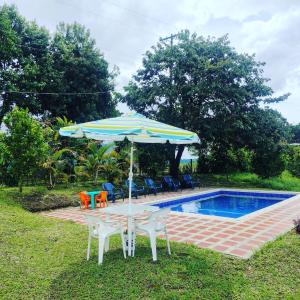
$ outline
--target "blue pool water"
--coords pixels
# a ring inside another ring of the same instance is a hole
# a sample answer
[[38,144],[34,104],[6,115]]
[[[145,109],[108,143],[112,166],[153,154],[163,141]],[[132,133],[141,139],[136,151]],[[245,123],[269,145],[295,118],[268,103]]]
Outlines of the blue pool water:
[[169,207],[173,211],[191,213],[217,216],[233,218],[237,218],[267,207],[295,196],[295,194],[286,194],[251,192],[229,191],[218,191],[216,192],[206,193],[161,203],[155,204],[157,206],[162,207]]

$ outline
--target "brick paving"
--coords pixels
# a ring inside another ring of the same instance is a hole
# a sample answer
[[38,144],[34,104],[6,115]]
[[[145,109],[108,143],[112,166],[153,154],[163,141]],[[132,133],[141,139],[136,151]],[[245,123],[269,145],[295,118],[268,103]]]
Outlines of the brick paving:
[[[236,219],[223,218],[211,216],[172,212],[170,213],[167,226],[170,239],[174,241],[193,244],[201,248],[205,248],[246,259],[250,257],[258,249],[265,243],[274,239],[290,230],[294,227],[293,220],[300,217],[300,196],[299,198],[286,200],[250,215]],[[87,210],[76,207],[70,207],[41,213],[42,215],[67,220],[71,220],[77,223],[85,224],[84,215],[101,215],[101,207],[94,210]],[[202,192],[209,189],[198,189],[196,190],[186,190],[176,193],[172,192],[160,194],[156,196],[141,197],[133,200],[133,203],[150,203],[156,201],[162,201],[191,194]],[[126,223],[125,217],[115,216],[112,218]],[[117,203],[109,205],[118,205],[124,203],[120,199]]]

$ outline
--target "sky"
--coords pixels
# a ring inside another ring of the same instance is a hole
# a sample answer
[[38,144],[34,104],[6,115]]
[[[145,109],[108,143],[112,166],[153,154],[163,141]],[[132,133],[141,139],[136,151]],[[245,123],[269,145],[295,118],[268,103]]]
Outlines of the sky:
[[[86,26],[110,65],[111,70],[117,65],[120,73],[116,80],[116,88],[121,91],[123,86],[127,84],[132,76],[141,65],[143,54],[158,42],[159,37],[166,37],[183,29],[187,29],[200,35],[219,37],[228,33],[231,44],[238,52],[256,55],[257,60],[266,62],[264,76],[271,79],[269,83],[276,95],[291,93],[290,97],[283,102],[271,106],[280,111],[289,122],[295,124],[300,122],[300,0],[171,0],[37,0],[0,0],[0,4],[16,4],[21,14],[29,20],[35,20],[39,25],[44,26],[53,33],[59,22],[71,23],[76,21]],[[124,112],[129,111],[125,104],[120,104],[119,109]]]

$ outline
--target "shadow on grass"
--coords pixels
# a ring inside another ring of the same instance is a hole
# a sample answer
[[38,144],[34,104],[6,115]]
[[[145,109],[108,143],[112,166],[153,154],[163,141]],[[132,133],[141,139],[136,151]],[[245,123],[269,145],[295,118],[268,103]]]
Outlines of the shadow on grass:
[[232,270],[237,260],[228,259],[210,251],[196,249],[195,247],[188,247],[172,242],[172,256],[167,255],[164,241],[158,241],[158,262],[154,263],[152,260],[150,247],[139,244],[134,258],[123,258],[121,249],[113,249],[105,254],[103,265],[98,266],[95,247],[89,262],[83,259],[74,264],[68,266],[51,284],[49,298],[54,299],[83,299],[90,298],[99,299],[103,298],[114,299],[137,299],[147,298],[164,299],[168,298],[211,299],[228,299],[232,297],[234,286],[242,280],[237,269],[233,277]]

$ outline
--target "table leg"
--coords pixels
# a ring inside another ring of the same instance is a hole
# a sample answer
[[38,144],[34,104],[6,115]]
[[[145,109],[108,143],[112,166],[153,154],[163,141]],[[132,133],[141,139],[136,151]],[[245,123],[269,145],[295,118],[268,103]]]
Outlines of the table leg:
[[96,195],[92,194],[91,197],[91,208],[94,209],[95,209],[95,200],[94,196]]
[[132,238],[133,222],[133,218],[129,216],[128,219],[128,256],[132,256]]

